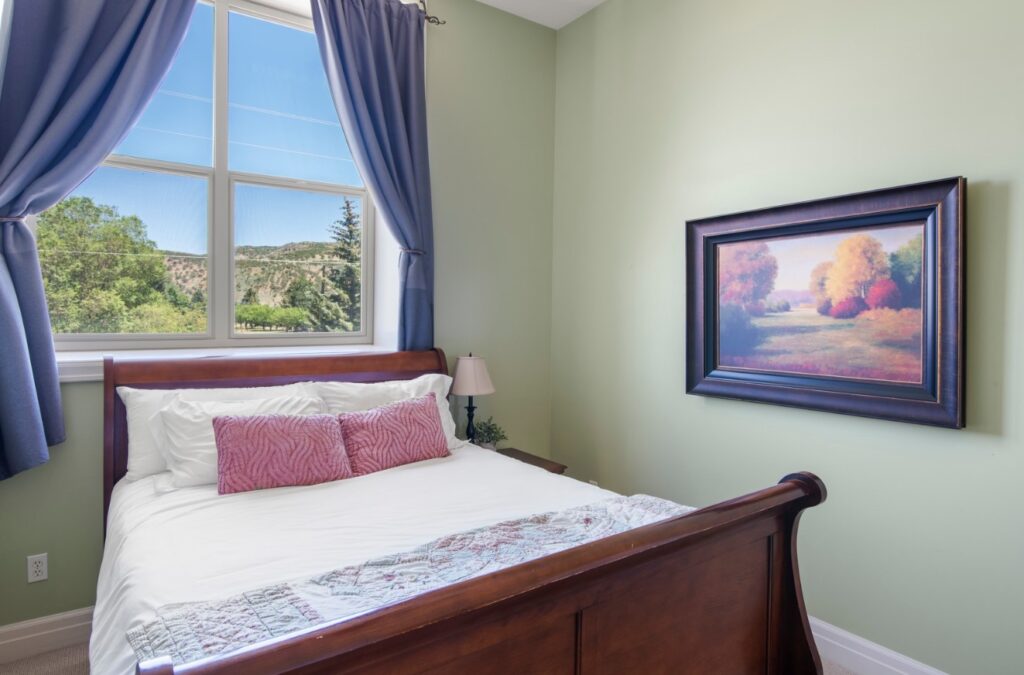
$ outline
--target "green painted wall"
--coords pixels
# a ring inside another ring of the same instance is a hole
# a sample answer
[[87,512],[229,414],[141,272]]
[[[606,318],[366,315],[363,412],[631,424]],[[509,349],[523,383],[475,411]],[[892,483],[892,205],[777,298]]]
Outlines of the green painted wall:
[[[552,356],[554,454],[577,474],[621,491],[643,491],[701,505],[771,484],[790,470],[814,470],[829,484],[829,501],[806,515],[801,529],[801,567],[811,614],[951,673],[1020,673],[1024,554],[1021,519],[1024,508],[1024,362],[1021,355],[1024,191],[1024,45],[1024,4],[1010,0],[871,0],[863,2],[696,0],[611,0],[558,33]],[[684,395],[684,221],[690,219],[961,174],[969,177],[968,430],[960,432]]]
[[[102,385],[98,383],[76,383],[62,386],[68,441],[51,449],[51,462],[0,483],[0,625],[92,605],[102,548]],[[29,585],[26,581],[26,555],[48,552],[49,580]]]
[[505,429],[512,445],[548,455],[550,433],[551,240],[553,199],[555,60],[555,32],[471,0],[432,0],[430,10],[448,21],[448,25],[428,31],[427,50],[431,157],[437,257],[435,338],[451,359],[471,352],[486,357],[497,394],[476,399],[478,419],[492,415]]
[[[430,10],[450,21],[447,26],[428,29],[428,102],[437,251],[436,342],[452,356],[472,350],[487,357],[498,394],[477,400],[485,417],[493,413],[515,444],[547,454],[550,431],[550,399],[549,395],[551,231],[553,193],[555,32],[469,0],[433,0]],[[53,449],[51,463],[0,483],[0,625],[92,605],[101,552],[102,392],[98,382],[63,386],[68,442]],[[49,553],[49,581],[29,585],[25,582],[27,554]]]

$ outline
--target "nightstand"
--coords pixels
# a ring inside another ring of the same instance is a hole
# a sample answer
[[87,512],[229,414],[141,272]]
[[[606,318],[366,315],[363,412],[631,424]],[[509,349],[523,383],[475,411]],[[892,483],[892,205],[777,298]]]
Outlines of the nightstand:
[[564,474],[567,468],[567,466],[549,459],[543,458],[515,448],[502,448],[495,451],[503,455],[546,470],[552,473],[559,474]]

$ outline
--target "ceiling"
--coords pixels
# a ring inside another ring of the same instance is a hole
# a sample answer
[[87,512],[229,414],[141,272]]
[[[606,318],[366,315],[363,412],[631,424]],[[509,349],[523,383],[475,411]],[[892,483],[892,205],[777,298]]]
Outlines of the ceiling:
[[483,3],[522,17],[532,21],[558,30],[603,2],[603,0],[478,0]]
[[[478,0],[483,3],[554,29],[561,28],[603,2],[603,0]],[[310,13],[310,0],[256,0],[262,4],[308,17]],[[413,0],[402,0],[408,2]]]

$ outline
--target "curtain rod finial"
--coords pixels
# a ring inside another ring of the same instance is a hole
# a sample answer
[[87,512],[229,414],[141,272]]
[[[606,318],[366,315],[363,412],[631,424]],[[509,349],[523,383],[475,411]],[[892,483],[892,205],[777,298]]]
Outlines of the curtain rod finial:
[[435,16],[429,14],[427,7],[426,0],[419,0],[426,22],[435,25],[444,25],[448,22]]

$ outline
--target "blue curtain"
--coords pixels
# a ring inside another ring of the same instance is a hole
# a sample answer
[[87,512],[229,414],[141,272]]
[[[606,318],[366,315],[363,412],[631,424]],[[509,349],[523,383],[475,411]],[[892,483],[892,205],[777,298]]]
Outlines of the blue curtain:
[[418,6],[405,4],[398,0],[311,0],[315,31],[334,102],[354,160],[384,220],[402,248],[400,282],[399,349],[420,350],[433,348],[434,245],[426,117],[424,58],[424,16]]
[[95,169],[129,131],[162,80],[185,33],[195,0],[113,0],[59,1],[17,0],[14,5],[3,86],[0,92],[0,480],[48,461],[48,447],[65,439],[58,378],[48,314],[34,238],[25,223],[26,216],[38,214],[67,195]]

